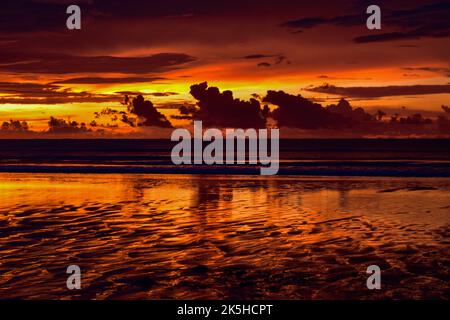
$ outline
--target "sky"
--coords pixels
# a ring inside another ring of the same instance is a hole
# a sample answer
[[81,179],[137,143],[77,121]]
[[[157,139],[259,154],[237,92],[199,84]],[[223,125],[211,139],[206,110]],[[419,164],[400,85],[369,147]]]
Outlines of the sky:
[[[27,121],[27,130],[39,132],[49,131],[49,118],[54,116],[53,131],[72,121],[86,124],[84,128],[70,133],[157,136],[173,127],[189,126],[193,119],[199,119],[218,127],[238,125],[252,127],[275,125],[298,130],[293,135],[303,136],[305,130],[342,130],[342,117],[329,116],[335,111],[343,114],[348,102],[352,109],[362,107],[367,114],[375,114],[379,109],[386,114],[384,121],[390,117],[407,117],[417,113],[434,121],[450,112],[444,108],[450,104],[450,1],[429,1],[321,1],[255,0],[242,1],[166,0],[162,1],[32,0],[7,0],[1,2],[0,37],[0,122],[13,120]],[[366,7],[376,3],[381,9],[381,30],[369,30],[366,26]],[[81,30],[68,30],[66,9],[71,3],[81,7]],[[359,127],[365,114],[357,118],[350,112],[350,118],[358,119]],[[344,126],[354,132],[353,123]],[[136,99],[140,93],[145,100]],[[379,129],[370,133],[380,134]]]

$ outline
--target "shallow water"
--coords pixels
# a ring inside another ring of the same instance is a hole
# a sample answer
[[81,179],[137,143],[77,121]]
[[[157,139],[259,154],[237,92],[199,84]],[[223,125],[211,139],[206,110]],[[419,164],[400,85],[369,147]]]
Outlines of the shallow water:
[[[1,173],[0,178],[0,298],[113,299],[216,299],[391,299],[450,298],[450,256],[449,252],[450,216],[450,179],[428,178],[338,178],[286,176],[263,177],[255,176],[108,174],[39,174]],[[74,263],[82,268],[82,291],[69,291],[66,287],[66,267]],[[375,264],[381,267],[382,273],[382,290],[368,290],[366,286],[366,267]]]

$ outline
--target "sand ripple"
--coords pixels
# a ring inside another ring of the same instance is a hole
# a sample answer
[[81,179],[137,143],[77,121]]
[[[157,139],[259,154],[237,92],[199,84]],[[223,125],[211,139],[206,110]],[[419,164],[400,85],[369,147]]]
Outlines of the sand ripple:
[[[0,210],[0,298],[59,299],[275,299],[422,299],[450,299],[450,257],[449,252],[450,218],[448,208],[450,204],[450,181],[445,179],[304,178],[300,177],[267,178],[253,177],[142,175],[69,175],[47,174],[37,175],[1,174],[2,188]],[[66,289],[66,267],[72,263],[82,268],[82,290],[74,293]],[[382,291],[369,291],[366,287],[366,267],[374,263],[382,268]]]

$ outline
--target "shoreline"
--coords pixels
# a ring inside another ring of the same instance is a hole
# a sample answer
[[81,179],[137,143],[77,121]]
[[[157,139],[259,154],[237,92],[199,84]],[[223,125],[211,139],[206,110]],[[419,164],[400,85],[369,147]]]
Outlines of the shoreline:
[[[54,173],[117,174],[197,174],[226,175],[255,175],[260,176],[260,166],[249,167],[249,166],[183,166],[168,165],[156,166],[119,166],[97,165],[92,166],[72,165],[0,165],[0,172],[5,173]],[[450,164],[433,165],[413,164],[400,164],[394,165],[368,165],[366,164],[349,167],[347,163],[343,165],[337,164],[331,164],[320,166],[315,165],[289,166],[285,166],[281,165],[277,175],[280,176],[330,176],[337,177],[341,176],[364,177],[397,177],[450,178]]]

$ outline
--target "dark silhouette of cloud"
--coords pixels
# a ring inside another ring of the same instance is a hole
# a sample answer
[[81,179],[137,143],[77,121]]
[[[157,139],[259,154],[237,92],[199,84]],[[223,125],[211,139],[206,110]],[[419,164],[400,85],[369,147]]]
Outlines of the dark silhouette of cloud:
[[54,92],[61,87],[50,84],[27,83],[5,82],[0,82],[0,93],[7,94],[17,94],[21,95],[28,94],[32,94],[36,96],[46,96],[46,92],[49,91]]
[[390,122],[393,123],[397,123],[405,125],[427,125],[432,124],[432,120],[427,118],[424,118],[419,112],[415,114],[409,116],[403,117],[392,116]]
[[336,105],[326,108],[305,98],[300,95],[294,95],[288,94],[283,91],[268,91],[266,96],[262,101],[278,106],[270,115],[276,120],[279,127],[288,127],[306,129],[337,129],[346,127],[350,127],[361,121],[371,120],[370,116],[366,115],[362,109],[353,110],[347,101],[342,100]]
[[450,77],[450,68],[446,67],[405,67],[404,70],[411,71],[422,71],[445,75],[445,76]]
[[272,58],[277,56],[278,55],[273,55],[257,54],[251,54],[253,55],[249,55],[242,57],[243,59],[254,60],[259,59]]
[[26,121],[12,120],[11,118],[11,120],[3,122],[0,128],[0,131],[5,132],[16,132],[14,133],[21,132],[28,132],[29,130],[29,126],[27,122]]
[[[375,119],[373,116],[365,112],[365,110],[359,107],[354,109],[347,100],[341,99],[337,104],[333,104],[326,107],[326,111],[327,110],[335,114],[341,115],[343,117],[347,120],[351,120],[355,123],[369,122]],[[382,121],[382,117],[385,115],[382,111],[378,111],[378,120]]]
[[138,95],[147,96],[162,97],[166,97],[178,95],[178,93],[174,92],[160,92],[146,93],[131,91],[119,91],[114,93],[117,93],[115,94],[136,96]]
[[61,134],[66,134],[83,133],[90,132],[90,129],[87,128],[85,123],[79,123],[75,121],[67,121],[63,119],[59,119],[57,118],[51,117],[48,123],[48,133]]
[[383,17],[383,22],[389,26],[400,28],[401,30],[397,32],[392,32],[356,37],[354,40],[355,43],[382,42],[387,41],[401,40],[418,39],[424,37],[441,38],[450,36],[450,22],[448,18],[450,15],[450,2],[442,2],[438,3],[427,4],[413,9],[401,10],[396,10]]
[[288,58],[282,55],[278,55],[280,56],[277,56],[275,63],[276,65],[280,64],[285,61],[286,61],[287,65],[288,64],[292,63],[286,59]]
[[167,78],[159,77],[128,77],[116,78],[94,77],[77,77],[79,78],[74,78],[63,80],[52,82],[52,84],[116,84],[139,83],[143,83],[159,81],[163,80],[167,80]]
[[[142,95],[137,95],[128,106],[129,112],[143,119],[143,121],[138,123],[138,125],[147,126],[151,126],[167,128],[171,128],[172,126],[165,116],[156,109],[151,101],[145,100]],[[128,99],[128,97],[125,98]]]
[[190,92],[193,97],[198,101],[196,110],[189,108],[180,110],[183,116],[190,116],[196,120],[202,120],[205,127],[234,128],[263,128],[266,124],[266,120],[263,115],[259,101],[252,98],[248,101],[244,101],[239,99],[235,99],[231,91],[220,92],[217,87],[208,87],[207,81],[203,83],[192,85]]
[[[279,54],[274,55],[256,54],[251,54],[253,55],[249,55],[242,57],[241,58],[241,59],[252,60],[260,60],[262,59],[267,60],[265,61],[259,62],[256,67],[269,67],[273,66],[278,65],[284,62],[287,64],[291,64],[291,63],[287,58],[286,56]],[[273,61],[272,63],[267,62],[270,57]]]
[[440,134],[450,134],[450,121],[447,117],[443,116],[440,116],[437,121],[438,126]]
[[407,48],[420,48],[420,46],[418,45],[399,45],[396,47]]
[[420,37],[421,36],[414,32],[405,33],[403,32],[389,32],[391,33],[386,33],[373,35],[369,35],[361,36],[354,38],[354,42],[357,43],[383,42],[389,41],[404,40],[410,40],[419,39]]
[[308,29],[322,25],[330,24],[331,25],[348,27],[360,25],[364,23],[367,17],[364,13],[359,13],[359,14],[340,16],[330,18],[320,17],[308,17],[295,20],[290,20],[285,22],[280,25],[283,27],[298,29]]
[[81,96],[77,94],[79,97],[68,96],[70,97],[59,97],[37,98],[26,98],[4,97],[0,97],[0,104],[18,104],[31,105],[46,104],[51,105],[69,103],[90,103],[111,102],[115,102],[120,101],[120,97],[112,95],[102,95],[86,94],[85,96]]
[[450,107],[445,105],[442,105],[441,107],[444,112],[448,114],[450,114]]
[[[374,115],[367,113],[363,108],[353,108],[347,100],[341,99],[338,103],[325,106],[299,95],[293,95],[280,91],[268,91],[265,97],[254,95],[258,100],[253,98],[247,101],[234,98],[231,91],[221,91],[216,87],[211,87],[206,82],[192,85],[190,93],[197,101],[197,105],[188,105],[178,106],[179,115],[172,116],[172,119],[193,120],[202,120],[205,127],[232,128],[265,128],[267,117],[274,120],[278,127],[310,130],[319,136],[325,131],[344,135],[393,135],[450,135],[450,121],[448,117],[450,110],[448,106],[442,105],[443,112],[436,121],[426,117],[416,111],[412,115],[401,116],[396,114],[387,119],[388,115],[380,109]],[[169,128],[173,127],[165,116],[156,109],[151,101],[147,101],[141,94],[133,98],[126,96],[123,105],[127,106],[127,111],[106,108],[99,112],[95,113],[95,119],[90,124],[90,128],[84,123],[50,117],[47,133],[68,134],[93,133],[95,129],[99,134],[107,129],[113,130],[118,127],[120,122],[124,123],[133,127],[146,126]],[[25,132],[32,133],[25,122],[20,120],[12,120],[3,124],[0,131],[6,135]],[[106,115],[112,123],[100,123],[96,121]],[[262,109],[259,100],[275,106],[275,110],[271,111],[266,103]],[[39,86],[30,85],[29,90],[40,90]]]
[[1,54],[0,56],[3,60],[0,66],[0,70],[9,72],[20,73],[59,74],[82,73],[127,73],[138,74],[155,73],[165,71],[176,68],[181,68],[183,65],[196,60],[195,58],[186,54],[178,53],[160,53],[145,57],[124,57],[102,56],[80,56],[57,54],[25,55],[10,52]]
[[266,62],[260,62],[262,63],[258,63],[257,66],[260,67],[271,67],[271,64]]
[[423,37],[441,38],[450,36],[450,27],[444,29],[440,26],[435,26],[431,27],[427,27],[421,28],[406,32],[394,32],[372,35],[359,36],[352,40],[356,43],[360,43],[381,42],[403,40],[410,40],[419,39]]
[[157,97],[165,97],[177,95],[179,94],[175,92],[154,92],[152,93],[151,93],[146,94],[152,96]]
[[75,103],[82,103],[117,102],[121,101],[124,95],[131,95],[136,96],[140,94],[147,96],[164,97],[179,95],[175,92],[161,92],[145,93],[126,91],[115,92],[114,94],[97,94],[84,91],[80,92],[75,92],[70,89],[65,89],[60,86],[53,83],[48,84],[28,83],[0,82],[0,93],[6,95],[1,97],[0,98],[0,103],[39,104],[52,104]]
[[197,111],[197,107],[194,105],[190,105],[186,104],[178,107],[179,115],[175,115],[171,116],[171,118],[181,120],[193,120],[193,116],[196,115]]
[[359,78],[341,77],[332,77],[325,75],[321,75],[316,78],[322,79],[335,80],[372,80],[372,78]]
[[[356,43],[383,42],[387,41],[419,39],[423,37],[440,38],[450,36],[450,21],[448,18],[450,15],[450,2],[444,2],[423,4],[412,9],[396,10],[389,10],[390,3],[388,2],[382,4],[383,11],[382,22],[384,27],[395,28],[399,29],[395,31],[359,36],[352,39]],[[280,25],[290,29],[299,30],[308,29],[323,25],[331,25],[343,27],[351,27],[363,25],[367,18],[366,12],[359,8],[360,13],[341,16],[336,16],[331,18],[325,17],[308,17],[284,22]]]
[[0,104],[12,103],[27,104],[47,104],[78,103],[91,102],[89,103],[100,102],[115,102],[120,101],[121,97],[120,95],[101,94],[96,94],[83,91],[84,92],[74,92],[69,89],[63,89],[59,86],[52,84],[22,83],[8,82],[0,82],[0,93],[5,94],[5,96],[0,97]]
[[370,98],[374,98],[390,96],[415,95],[437,94],[444,93],[450,93],[450,85],[422,85],[400,86],[371,87],[340,87],[328,84],[326,84],[319,86],[306,88],[305,90],[312,92],[324,93],[338,95],[347,97]]
[[290,20],[281,24],[282,27],[294,28],[303,29],[307,29],[311,28],[328,23],[329,23],[329,20],[325,18],[319,17],[309,17],[307,18],[303,18],[295,20]]
[[[266,96],[263,101],[270,103],[277,106],[275,110],[271,112],[271,117],[277,122],[278,127],[293,128],[305,130],[309,130],[319,136],[326,132],[333,132],[333,136],[391,136],[438,136],[450,134],[450,121],[446,115],[440,115],[436,121],[425,117],[419,113],[403,116],[396,114],[385,120],[387,114],[380,109],[373,115],[368,113],[361,108],[353,108],[348,101],[342,99],[336,104],[330,105],[325,107],[308,99],[304,98],[300,95],[291,95],[281,91],[268,91]],[[447,112],[450,108],[443,106],[443,110]]]

